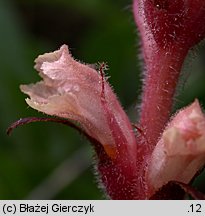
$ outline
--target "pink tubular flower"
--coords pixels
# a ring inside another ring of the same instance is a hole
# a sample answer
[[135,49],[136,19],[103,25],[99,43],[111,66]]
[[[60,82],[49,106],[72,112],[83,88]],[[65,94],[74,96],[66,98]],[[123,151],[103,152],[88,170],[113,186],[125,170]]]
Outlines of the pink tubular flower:
[[[36,66],[35,66],[43,80],[35,84],[21,86],[21,90],[30,96],[30,99],[26,99],[26,101],[31,107],[47,114],[70,119],[79,122],[86,133],[100,142],[109,156],[116,157],[118,135],[123,141],[120,145],[129,145],[120,148],[126,149],[127,153],[131,156],[136,147],[134,135],[128,119],[117,100],[108,83],[104,81],[104,98],[102,98],[102,78],[99,73],[87,65],[82,64],[73,59],[69,53],[66,45],[63,45],[60,50],[53,53],[44,54],[36,59]],[[117,137],[115,133],[118,133]]]
[[[37,110],[47,114],[71,120],[73,120],[80,125],[81,129],[88,135],[97,141],[102,145],[103,149],[99,149],[99,145],[95,147],[102,161],[106,157],[102,156],[104,151],[108,160],[110,158],[117,167],[114,164],[111,168],[103,167],[106,164],[102,164],[99,168],[106,178],[108,182],[104,182],[109,191],[109,179],[112,174],[112,169],[118,169],[118,165],[120,164],[120,169],[118,174],[131,182],[135,172],[135,166],[136,160],[135,156],[136,148],[136,140],[130,123],[126,115],[120,105],[115,95],[109,85],[104,79],[103,75],[98,73],[96,70],[87,65],[80,63],[73,59],[66,45],[63,45],[60,50],[42,55],[37,58],[35,67],[38,71],[43,80],[35,84],[25,85],[21,85],[21,90],[30,96],[30,99],[26,99],[27,104]],[[120,194],[121,190],[117,193]]]

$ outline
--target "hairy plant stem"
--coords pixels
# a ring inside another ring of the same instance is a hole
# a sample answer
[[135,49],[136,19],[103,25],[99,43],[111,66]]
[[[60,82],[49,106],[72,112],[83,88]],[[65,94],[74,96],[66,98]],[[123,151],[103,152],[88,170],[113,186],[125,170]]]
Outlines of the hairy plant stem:
[[178,81],[180,73],[183,63],[188,51],[175,46],[174,48],[167,50],[168,49],[159,48],[156,52],[152,52],[152,56],[148,59],[146,59],[146,68],[142,98],[140,124],[142,127],[148,141],[146,151],[152,151],[169,119],[172,108],[173,103],[173,99]]

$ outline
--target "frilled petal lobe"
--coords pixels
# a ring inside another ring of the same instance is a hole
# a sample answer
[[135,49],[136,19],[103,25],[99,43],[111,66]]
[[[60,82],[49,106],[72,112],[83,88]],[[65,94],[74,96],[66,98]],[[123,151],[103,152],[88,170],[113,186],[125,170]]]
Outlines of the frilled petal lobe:
[[201,110],[200,106],[197,100],[194,103],[179,112],[172,120],[164,131],[161,138],[155,148],[152,154],[148,169],[147,175],[148,181],[153,193],[164,185],[171,181],[178,181],[184,183],[189,183],[198,171],[204,166],[205,162],[205,119],[204,115]]
[[39,73],[43,80],[35,84],[25,85],[21,85],[21,90],[31,97],[26,99],[26,101],[32,108],[47,114],[65,118],[78,122],[87,134],[100,142],[109,156],[115,158],[119,155],[122,156],[123,152],[130,157],[131,161],[134,160],[135,150],[136,146],[135,139],[130,123],[125,113],[121,107],[115,95],[107,82],[104,81],[103,99],[102,96],[102,78],[98,72],[94,69],[73,59],[66,45],[63,45],[59,50],[52,53],[47,53],[38,57],[35,61],[36,62],[35,69],[39,71]]

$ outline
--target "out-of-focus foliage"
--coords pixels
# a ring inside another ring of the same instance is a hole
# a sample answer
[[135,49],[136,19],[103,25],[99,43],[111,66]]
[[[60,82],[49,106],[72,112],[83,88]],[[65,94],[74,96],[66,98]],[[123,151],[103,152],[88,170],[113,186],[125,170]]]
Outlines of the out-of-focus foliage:
[[[139,75],[139,63],[137,59],[137,49],[138,45],[135,25],[133,20],[131,8],[131,0],[51,0],[0,0],[0,6],[0,100],[0,199],[11,199],[38,198],[38,194],[32,198],[33,192],[60,166],[80,148],[87,146],[85,154],[91,164],[92,149],[86,140],[70,128],[52,123],[35,123],[16,129],[10,138],[5,132],[10,123],[22,117],[33,116],[44,116],[28,107],[24,100],[26,96],[19,91],[19,84],[39,81],[39,77],[33,67],[33,61],[37,55],[57,49],[63,44],[68,44],[74,57],[87,63],[107,62],[110,68],[108,74],[110,82],[126,110],[133,106],[139,99],[140,86]],[[196,57],[196,61],[192,60],[194,66],[190,70],[190,65],[185,66],[185,73],[182,84],[190,74],[189,81],[185,88],[180,87],[184,92],[178,96],[177,105],[181,107],[197,97],[205,104],[205,68],[203,64],[205,60],[203,48],[201,51],[202,55]],[[97,188],[96,180],[93,175],[93,169],[91,165],[88,170],[82,172],[73,182],[66,185],[49,198],[54,199],[99,199],[103,198],[101,191]],[[58,176],[52,184],[56,185],[61,184],[67,174],[74,175],[65,169],[63,174]],[[48,198],[46,195],[39,194],[39,198]]]

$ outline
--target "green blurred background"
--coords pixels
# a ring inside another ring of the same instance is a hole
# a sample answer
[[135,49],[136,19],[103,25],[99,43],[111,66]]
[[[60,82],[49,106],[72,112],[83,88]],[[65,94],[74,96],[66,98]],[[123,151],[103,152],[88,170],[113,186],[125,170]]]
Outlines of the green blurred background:
[[[134,121],[136,117],[134,110],[139,101],[140,87],[140,64],[137,59],[139,43],[137,37],[136,30],[132,15],[131,0],[51,0],[0,0],[0,132],[0,199],[104,199],[103,193],[97,187],[97,180],[93,173],[92,161],[93,153],[89,143],[76,132],[67,127],[53,123],[35,123],[16,129],[9,138],[5,132],[10,123],[22,117],[35,116],[44,116],[28,107],[25,102],[25,96],[19,91],[19,85],[38,81],[40,79],[33,67],[33,61],[40,54],[58,49],[63,43],[68,44],[73,55],[78,59],[88,63],[107,62],[110,68],[108,73],[111,77],[109,80],[123,105]],[[201,103],[205,104],[205,53],[203,45],[196,48],[192,52],[185,65],[184,76],[179,87],[183,92],[176,97],[176,108],[186,105],[198,97]],[[198,185],[203,191],[203,177],[198,180]]]

